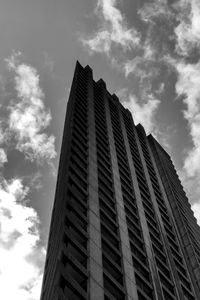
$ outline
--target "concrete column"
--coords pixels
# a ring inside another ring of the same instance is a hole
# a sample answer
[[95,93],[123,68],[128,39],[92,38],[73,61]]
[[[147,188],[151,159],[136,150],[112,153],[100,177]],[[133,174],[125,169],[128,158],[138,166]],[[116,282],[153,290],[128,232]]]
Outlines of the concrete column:
[[[111,156],[111,160],[113,172],[114,190],[116,199],[117,215],[119,227],[119,232],[121,243],[122,260],[124,271],[124,282],[128,300],[138,300],[137,290],[133,265],[129,240],[128,232],[124,207],[122,192],[121,187],[119,171],[118,167],[117,156],[114,141],[111,119],[108,100],[108,95],[104,89],[105,105],[106,115],[108,132],[110,149]],[[109,100],[112,101],[114,100]]]
[[[130,168],[131,177],[135,194],[136,196],[136,200],[141,226],[142,228],[144,241],[147,255],[147,257],[149,264],[150,271],[152,275],[152,280],[153,282],[156,299],[158,300],[162,299],[162,293],[160,284],[160,280],[159,280],[156,268],[156,264],[153,252],[151,245],[151,243],[148,226],[147,223],[141,197],[138,183],[134,165],[133,161],[130,147],[128,139],[124,122],[123,117],[121,111],[121,109],[119,109],[120,117],[120,122],[122,127],[122,131],[125,145],[126,148],[128,161]],[[132,121],[132,125],[134,126],[133,119]],[[134,135],[134,130],[133,133]]]
[[89,207],[88,214],[88,227],[89,239],[88,243],[89,257],[89,264],[88,268],[89,272],[89,288],[88,288],[90,292],[89,299],[94,300],[103,300],[104,298],[103,280],[102,257],[101,241],[100,220],[99,209],[98,186],[97,159],[96,150],[95,122],[94,109],[94,96],[92,70],[87,65],[86,69],[88,73],[88,126],[89,130],[88,134],[89,138],[88,144],[89,150],[88,162],[89,166],[88,190],[89,198],[88,203]]
[[[149,152],[151,156],[152,161],[158,180],[163,196],[167,210],[174,228],[174,232],[176,235],[180,250],[181,255],[185,264],[186,268],[188,271],[188,280],[189,278],[193,289],[193,293],[197,296],[199,295],[199,286],[198,288],[200,277],[200,271],[199,267],[198,262],[195,256],[194,250],[192,246],[190,238],[189,238],[187,229],[184,223],[180,218],[181,217],[179,213],[177,215],[176,211],[177,207],[176,206],[176,202],[173,191],[170,186],[170,182],[167,175],[165,171],[165,163],[160,160],[160,166],[157,161],[161,159],[156,151],[156,145],[153,144],[153,140],[147,139],[147,143],[149,148]],[[197,270],[199,278],[196,282],[193,274],[197,275],[196,270]],[[186,256],[186,249],[188,253],[188,257]],[[179,233],[184,233],[181,237]],[[170,159],[168,163],[171,163]],[[191,260],[189,262],[188,258]],[[177,227],[179,224],[179,228]],[[197,281],[197,285],[196,284]]]
[[[159,227],[161,235],[163,240],[163,244],[167,257],[167,258],[171,272],[173,283],[175,288],[175,292],[177,296],[177,299],[181,300],[185,298],[184,297],[181,287],[180,281],[178,276],[173,258],[171,252],[164,226],[156,198],[149,174],[143,153],[140,143],[138,135],[137,130],[135,130],[136,140],[140,154],[141,159],[146,178],[146,179],[151,197],[152,203],[159,223]],[[144,129],[141,125],[137,125],[141,127],[138,130],[144,131],[142,133],[144,138],[147,141],[146,135]],[[149,156],[151,157],[151,153],[148,151],[149,152]],[[158,175],[157,178],[159,180]],[[148,150],[148,145],[147,148]]]

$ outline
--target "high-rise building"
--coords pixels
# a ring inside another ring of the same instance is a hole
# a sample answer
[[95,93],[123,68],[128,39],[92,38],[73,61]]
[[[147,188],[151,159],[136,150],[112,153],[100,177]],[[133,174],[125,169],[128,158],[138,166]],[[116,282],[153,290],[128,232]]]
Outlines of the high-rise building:
[[135,126],[130,112],[121,105],[116,95],[112,95],[107,91],[105,82],[101,79],[95,83],[93,79],[92,71],[89,66],[83,67],[77,62],[73,81],[69,98],[65,123],[55,199],[51,223],[41,298],[41,300],[104,300],[149,300],[153,299],[162,300],[171,300],[180,299],[195,300],[200,299],[200,230],[170,157],[154,138],[150,135],[146,136],[144,129],[141,125]]

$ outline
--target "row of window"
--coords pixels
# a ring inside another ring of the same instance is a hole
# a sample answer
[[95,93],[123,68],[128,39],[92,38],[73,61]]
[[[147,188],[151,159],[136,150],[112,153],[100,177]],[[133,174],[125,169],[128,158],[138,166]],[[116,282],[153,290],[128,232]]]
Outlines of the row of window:
[[[188,289],[188,295],[190,295],[189,300],[191,296],[192,298],[192,292],[190,283],[187,277],[186,269],[184,267],[184,262],[182,258],[180,253],[180,249],[174,232],[173,227],[171,224],[171,221],[168,215],[167,208],[163,199],[161,191],[158,182],[156,178],[156,175],[154,170],[152,164],[149,154],[147,150],[147,146],[145,145],[145,141],[143,140],[141,135],[139,136],[145,160],[150,177],[153,189],[156,196],[157,201],[159,209],[164,226],[172,253],[177,270],[179,270],[178,274],[182,273],[179,277],[181,283],[184,287],[183,291]],[[173,285],[166,280],[165,281],[166,285],[167,283],[167,288],[171,291],[173,291]],[[162,277],[161,275],[160,278]]]
[[[174,285],[172,280],[168,262],[165,251],[158,225],[155,213],[151,199],[150,193],[146,181],[145,186],[146,194],[139,179],[139,185],[144,208],[148,226],[149,228],[150,236],[153,248],[154,253],[159,276],[161,282],[163,295],[164,295],[165,299],[174,299],[175,295]],[[140,143],[148,170],[151,174],[153,179],[153,183],[157,191],[157,196],[160,197],[160,193],[157,186],[157,180],[152,166],[150,163],[150,158],[147,150],[146,145],[141,133],[140,133],[138,129],[138,135]],[[141,167],[142,170],[142,164]]]
[[139,216],[134,194],[128,161],[123,138],[118,112],[116,107],[110,103],[111,118],[116,150],[118,162],[120,177],[123,198],[129,237],[130,241],[130,246],[132,254],[132,258],[135,274],[137,286],[138,295],[139,299],[154,299],[153,294],[153,289],[151,283],[151,278],[148,263],[146,256],[143,237],[141,227]]
[[[124,121],[130,146],[132,157],[134,164],[137,177],[141,195],[145,214],[147,220],[147,224],[149,228],[150,235],[156,260],[157,266],[162,273],[166,274],[170,279],[170,274],[163,246],[155,215],[150,195],[146,181],[145,176],[139,154],[133,131],[132,129],[131,120],[124,116]],[[167,294],[170,294],[170,292],[166,290],[166,299],[170,299],[169,297],[167,298]],[[170,287],[172,285],[170,280]],[[169,284],[168,287],[169,289]]]
[[98,179],[99,197],[100,217],[101,229],[102,255],[103,272],[104,290],[104,299],[115,299],[121,300],[125,299],[124,283],[121,259],[121,251],[117,219],[116,214],[116,207],[111,166],[111,162],[108,137],[106,125],[106,119],[104,102],[101,89],[96,85],[95,92],[95,101],[94,105],[95,111],[96,143],[97,153]]
[[[165,162],[165,157],[163,157],[164,161],[166,165],[168,183],[166,182],[165,184],[169,184],[168,189],[170,188],[171,189],[173,194],[173,198],[177,206],[176,209],[176,215],[178,210],[178,217],[179,219],[181,215],[181,223],[185,223],[184,224],[187,228],[187,233],[189,234],[191,242],[192,245],[197,258],[200,263],[200,247],[197,242],[196,237],[195,239],[194,234],[196,227],[196,222],[193,216],[190,205],[181,184],[172,162],[170,158],[170,164],[167,159]],[[179,273],[179,277],[181,278],[181,282],[185,282],[185,286],[189,287],[189,283],[183,279],[182,274],[183,273]],[[177,253],[172,247],[171,249],[173,253],[174,251],[174,254],[177,258]],[[176,259],[180,260],[179,258]]]
[[[178,273],[180,280],[185,287],[191,292],[187,294],[193,293],[192,292],[191,287],[189,280],[187,279],[187,275],[186,271],[184,267],[184,263],[180,253],[180,250],[177,242],[176,237],[173,231],[173,228],[171,224],[170,219],[167,213],[167,209],[161,194],[160,189],[158,183],[157,184],[153,183],[152,186],[153,184],[154,191],[159,191],[159,199],[157,196],[157,201],[161,215],[166,232],[172,253],[172,254],[175,259],[175,263],[178,268]],[[181,266],[182,273],[180,270],[180,264]],[[152,176],[150,172],[150,179],[151,177]],[[154,174],[155,176],[155,171]]]
[[74,104],[72,128],[71,156],[68,171],[68,188],[66,194],[66,210],[64,224],[65,227],[63,239],[63,249],[60,260],[61,266],[61,275],[59,283],[62,293],[72,300],[87,299],[87,293],[88,277],[87,264],[88,258],[87,249],[88,235],[87,231],[88,221],[87,213],[88,209],[88,203],[87,188],[88,184],[87,180],[88,168],[88,144],[87,107],[87,79],[81,71],[78,74],[78,81],[76,91],[76,98]]

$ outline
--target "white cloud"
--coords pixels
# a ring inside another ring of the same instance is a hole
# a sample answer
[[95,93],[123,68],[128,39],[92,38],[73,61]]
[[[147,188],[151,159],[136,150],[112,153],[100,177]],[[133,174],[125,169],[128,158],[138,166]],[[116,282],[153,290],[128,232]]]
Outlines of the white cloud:
[[198,225],[200,226],[200,203],[196,203],[191,206],[191,207],[194,213],[194,215],[197,220]]
[[40,293],[42,272],[44,263],[45,251],[38,243],[40,239],[39,229],[38,231],[39,219],[35,210],[27,205],[27,196],[29,192],[29,188],[24,186],[21,179],[17,178],[10,181],[1,180],[0,187],[0,274],[1,296],[4,300],[18,299],[23,300],[38,300]]
[[83,44],[89,47],[90,52],[96,52],[105,53],[109,56],[111,49],[112,46],[119,46],[125,51],[130,50],[138,46],[140,42],[140,36],[136,29],[132,28],[128,28],[125,18],[120,11],[116,6],[118,1],[116,0],[98,0],[98,1],[95,13],[99,17],[101,21],[101,25],[98,31],[91,38],[82,40]]
[[[98,53],[104,53],[110,58],[112,67],[113,67],[119,71],[124,73],[126,77],[131,74],[138,78],[142,81],[147,78],[150,79],[158,74],[158,69],[154,64],[159,60],[156,56],[156,49],[151,42],[150,38],[148,35],[144,41],[141,40],[141,33],[137,31],[134,27],[128,28],[125,16],[122,13],[117,6],[119,0],[98,0],[95,12],[100,20],[100,26],[96,33],[91,38],[82,39],[83,44],[88,48],[91,53],[97,52]],[[133,50],[137,51],[137,55],[133,54]],[[133,58],[127,58],[131,54]],[[167,11],[163,8],[163,13]],[[163,3],[167,1],[160,1]]]
[[127,89],[123,89],[117,92],[118,96],[122,99],[121,103],[122,103],[124,107],[129,109],[133,116],[134,121],[136,124],[141,123],[144,127],[146,131],[147,134],[151,133],[154,131],[155,127],[155,115],[159,106],[160,102],[160,101],[154,98],[152,94],[150,94],[146,97],[147,101],[139,103],[139,101],[134,95],[130,95],[127,97]]
[[176,89],[177,95],[182,97],[186,107],[183,112],[185,118],[188,122],[189,130],[193,145],[190,149],[187,149],[185,155],[183,168],[181,174],[182,180],[188,194],[191,203],[197,202],[199,200],[200,190],[199,186],[200,178],[200,84],[199,86],[200,78],[200,61],[196,64],[190,64],[183,61],[179,61],[174,64],[176,67],[178,76],[176,84]]
[[200,42],[200,4],[199,0],[181,0],[178,2],[177,9],[178,11],[177,18],[179,22],[178,26],[175,28],[176,40],[177,44],[176,45],[176,49],[179,55],[180,54],[186,56],[188,56],[193,48],[198,48],[199,50]]
[[[157,26],[160,26],[159,20],[162,20],[161,27],[163,32],[164,26],[173,29],[173,32],[168,32],[168,42],[175,41],[176,45],[176,50],[177,54],[184,56],[189,56],[192,50],[196,48],[199,52],[200,40],[200,0],[178,0],[171,4],[166,0],[155,0],[149,3],[145,3],[138,13],[143,21],[149,24],[149,29],[153,23]],[[166,19],[167,23],[163,23]]]
[[193,148],[189,151],[185,161],[184,167],[187,172],[188,176],[193,176],[200,171],[200,121],[200,84],[199,86],[200,78],[200,62],[196,64],[187,64],[183,62],[179,62],[176,66],[178,73],[178,79],[176,85],[176,91],[178,95],[182,95],[184,96],[183,100],[186,105],[186,109],[184,111],[184,116],[188,122],[193,143]]
[[131,74],[140,79],[140,82],[142,82],[147,79],[147,80],[151,80],[150,81],[157,76],[159,72],[159,68],[155,65],[155,62],[153,57],[148,57],[148,55],[153,55],[152,52],[148,54],[147,52],[142,56],[137,56],[132,59],[133,60],[128,60],[120,66],[125,75],[125,77],[127,77]]
[[49,111],[45,109],[44,102],[44,95],[39,85],[39,76],[35,68],[19,62],[19,54],[15,54],[6,60],[9,70],[14,73],[14,77],[15,89],[17,93],[17,97],[12,102],[9,107],[9,111],[8,124],[10,132],[14,133],[17,142],[16,149],[25,154],[26,158],[32,161],[36,160],[38,162],[45,160],[50,160],[55,157],[56,154],[54,146],[55,138],[54,136],[49,136],[43,132],[49,125],[51,120],[51,115]]
[[138,55],[131,59],[125,59],[118,67],[119,70],[124,72],[125,76],[126,77],[127,77],[131,74],[139,78],[140,78],[141,83],[144,79],[148,78],[151,79],[158,74],[158,68],[155,63],[158,62],[158,56],[156,56],[156,51],[155,47],[151,44],[151,42],[149,38],[147,38],[144,43],[141,47],[142,52]]
[[1,167],[8,161],[6,152],[5,151],[3,148],[0,148],[0,167]]
[[[39,190],[42,186],[41,179],[42,175],[37,164],[37,172],[24,176],[24,181],[29,182],[29,186],[24,186],[22,177],[19,175],[15,178],[9,180],[5,180],[3,172],[1,172],[0,183],[0,276],[1,298],[5,300],[17,299],[24,300],[38,300],[40,295],[45,255],[45,250],[41,242],[39,226],[39,217],[35,209],[30,206],[30,202],[28,198],[30,190]],[[3,166],[9,159],[9,151],[14,149],[24,153],[25,157],[32,161],[40,162],[47,161],[52,169],[52,160],[55,156],[54,142],[54,138],[43,131],[49,126],[51,119],[51,113],[45,108],[44,101],[44,95],[39,85],[39,76],[36,70],[29,65],[20,62],[20,53],[14,53],[6,62],[7,67],[11,73],[14,85],[11,98],[9,93],[7,106],[2,107],[1,115],[5,112],[0,122],[0,166]]]

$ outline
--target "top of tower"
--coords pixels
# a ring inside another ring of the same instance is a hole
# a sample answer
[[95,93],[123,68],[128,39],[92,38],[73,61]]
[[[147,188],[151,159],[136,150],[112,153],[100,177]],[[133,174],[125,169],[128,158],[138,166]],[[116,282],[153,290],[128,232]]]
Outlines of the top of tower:
[[111,95],[113,96],[112,97],[114,100],[119,102],[119,99],[115,93]]
[[149,134],[147,137],[150,142],[150,143],[154,143],[154,145],[160,149],[166,156],[170,158],[170,156],[159,142],[154,138],[152,134]]
[[101,77],[96,83],[100,86],[104,88],[105,90],[106,88],[106,83],[105,82]]
[[86,71],[93,73],[93,70],[92,69],[88,64],[85,68]]

